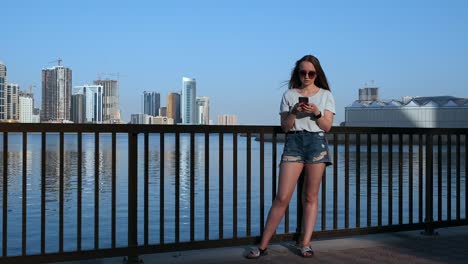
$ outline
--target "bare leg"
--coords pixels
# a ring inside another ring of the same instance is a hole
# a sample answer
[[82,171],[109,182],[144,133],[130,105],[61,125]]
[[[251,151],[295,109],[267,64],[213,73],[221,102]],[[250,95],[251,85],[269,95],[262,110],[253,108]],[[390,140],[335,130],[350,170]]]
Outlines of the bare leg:
[[324,162],[317,164],[307,164],[305,168],[305,176],[303,190],[302,194],[303,212],[303,219],[302,224],[303,230],[302,245],[307,246],[310,244],[310,240],[314,229],[318,212],[318,195],[323,174],[325,166]]
[[259,248],[264,249],[267,247],[270,240],[275,231],[284,215],[287,207],[294,191],[297,181],[304,166],[303,163],[294,162],[281,163],[280,170],[279,181],[277,194],[268,215],[265,227]]

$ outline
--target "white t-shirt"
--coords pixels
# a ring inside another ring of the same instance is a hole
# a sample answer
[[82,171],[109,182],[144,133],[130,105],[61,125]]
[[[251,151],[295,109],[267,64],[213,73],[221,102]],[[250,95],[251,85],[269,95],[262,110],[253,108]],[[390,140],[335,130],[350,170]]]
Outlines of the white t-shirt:
[[[316,105],[323,115],[326,109],[327,110],[335,114],[335,102],[332,94],[329,90],[321,89],[317,93],[309,98],[309,103],[312,103]],[[323,130],[316,124],[316,120],[312,114],[302,113],[298,113],[292,129],[292,131],[297,131],[304,130],[312,132],[323,132]],[[303,96],[296,91],[296,89],[289,89],[284,92],[281,102],[280,109],[280,113],[288,112],[292,109],[295,104],[299,102],[299,97]]]

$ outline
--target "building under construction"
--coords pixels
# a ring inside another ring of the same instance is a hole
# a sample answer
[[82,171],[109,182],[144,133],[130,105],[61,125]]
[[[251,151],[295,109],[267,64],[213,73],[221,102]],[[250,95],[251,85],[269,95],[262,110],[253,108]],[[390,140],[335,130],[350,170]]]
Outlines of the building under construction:
[[119,94],[119,84],[117,80],[104,79],[106,80],[99,79],[94,81],[94,85],[101,85],[103,88],[103,110],[102,108],[103,116],[103,123],[120,123],[120,117]]
[[66,122],[70,120],[72,87],[72,69],[60,65],[61,60],[58,59],[59,65],[51,68],[43,69],[42,72],[42,101],[41,122]]

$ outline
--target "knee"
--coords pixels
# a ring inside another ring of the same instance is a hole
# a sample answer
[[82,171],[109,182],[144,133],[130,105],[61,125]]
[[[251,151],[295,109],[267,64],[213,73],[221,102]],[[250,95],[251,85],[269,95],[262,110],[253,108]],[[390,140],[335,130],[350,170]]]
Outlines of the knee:
[[278,195],[278,197],[277,195],[274,202],[276,203],[276,205],[280,207],[284,207],[284,208],[288,206],[289,201],[288,197],[284,196],[282,196]]
[[305,204],[314,205],[318,203],[318,193],[311,193],[304,195],[303,199],[303,203]]

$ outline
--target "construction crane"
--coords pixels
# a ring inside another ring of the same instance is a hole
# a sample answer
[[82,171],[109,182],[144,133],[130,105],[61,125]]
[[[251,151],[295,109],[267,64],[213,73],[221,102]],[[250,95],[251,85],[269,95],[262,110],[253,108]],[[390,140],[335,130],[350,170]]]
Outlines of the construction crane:
[[54,60],[47,63],[50,64],[56,62],[58,63],[58,66],[61,66],[62,59],[60,58],[56,59],[58,60]]
[[30,85],[29,88],[29,92],[32,96],[32,91],[33,87],[36,87],[36,85],[32,84],[34,85]]
[[116,80],[119,81],[120,77],[126,77],[126,75],[123,75],[118,72],[116,73],[105,73],[103,72],[98,74],[98,78],[101,79],[103,75],[104,76],[114,76],[118,79]]

